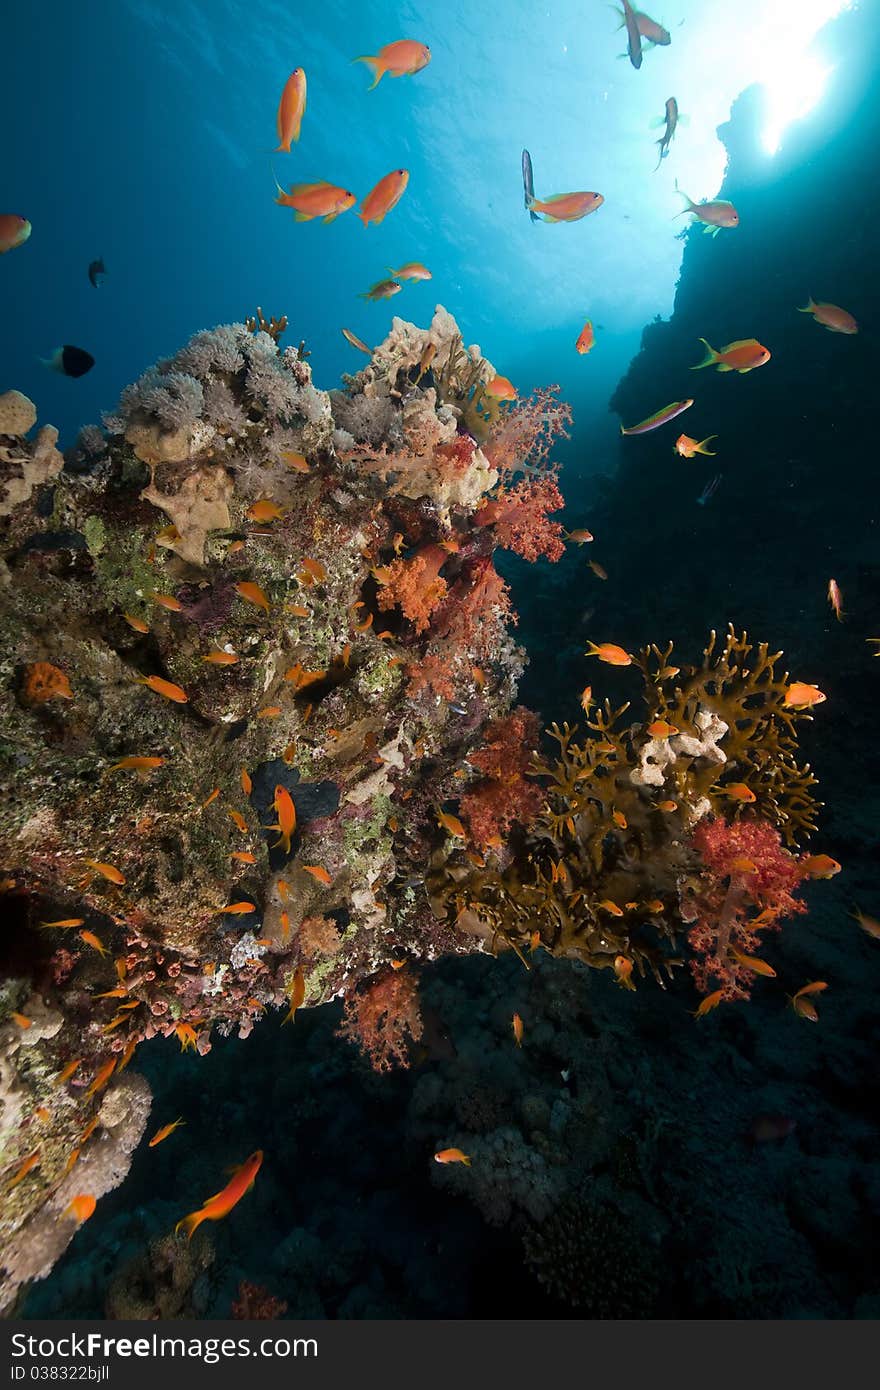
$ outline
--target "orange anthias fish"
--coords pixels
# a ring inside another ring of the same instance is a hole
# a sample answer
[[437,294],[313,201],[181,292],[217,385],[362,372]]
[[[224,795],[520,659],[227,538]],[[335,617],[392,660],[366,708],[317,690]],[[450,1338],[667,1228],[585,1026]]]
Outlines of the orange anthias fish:
[[714,439],[718,437],[716,433],[699,442],[683,433],[675,442],[674,451],[684,458],[691,459],[698,454],[715,457],[718,451],[710,451],[705,446]]
[[332,882],[332,877],[325,867],[318,865],[312,865],[302,864],[303,869],[325,886],[329,886]]
[[635,991],[635,986],[632,980],[633,963],[632,959],[623,955],[617,955],[614,959],[613,966],[616,978],[621,987]]
[[338,216],[351,208],[356,201],[356,194],[326,181],[317,181],[310,183],[293,184],[287,194],[278,185],[278,195],[275,200],[276,204],[293,209],[295,214],[295,221],[302,222],[321,217],[325,223],[332,222]]
[[741,782],[737,782],[727,786],[722,789],[722,793],[728,796],[732,799],[743,804],[753,804],[756,800],[756,794],[745,784]]
[[278,818],[276,823],[263,828],[279,831],[279,838],[272,848],[283,847],[285,854],[289,856],[291,852],[291,838],[296,829],[296,815],[295,806],[289,792],[284,786],[279,784],[275,786],[274,799],[272,805]]
[[396,279],[417,282],[433,279],[432,273],[423,264],[416,262],[409,262],[397,269],[389,268],[389,273]]
[[216,910],[215,915],[248,915],[256,911],[256,907],[254,903],[247,901],[240,901]]
[[306,474],[311,471],[308,461],[302,453],[295,451],[282,451],[280,456],[287,465],[295,471]]
[[85,1093],[85,1098],[89,1098],[95,1094],[99,1093],[107,1084],[116,1066],[116,1059],[113,1058],[102,1066],[96,1074],[90,1086]]
[[589,543],[594,540],[593,534],[586,527],[565,532],[565,539],[573,542],[579,545]]
[[157,768],[165,762],[164,758],[156,756],[127,756],[111,766],[109,770],[134,770],[141,773]]
[[595,344],[595,337],[592,322],[587,319],[576,341],[576,351],[581,355],[589,353]]
[[227,651],[221,648],[217,648],[202,656],[202,661],[216,665],[228,665],[237,664],[239,660],[238,656],[235,652]]
[[463,839],[467,838],[467,833],[460,819],[453,815],[443,812],[439,812],[437,817],[438,825],[447,831],[447,833],[454,837]]
[[81,940],[87,945],[98,951],[101,956],[107,956],[109,952],[95,933],[84,929],[78,933]]
[[142,619],[125,611],[123,614],[125,620],[134,631],[143,634],[150,632],[149,625]]
[[673,736],[681,732],[678,728],[667,721],[662,719],[657,719],[647,726],[647,732],[653,739],[665,739]]
[[291,980],[288,990],[288,996],[290,1000],[290,1006],[287,1014],[282,1023],[295,1022],[295,1014],[304,1001],[306,992],[304,972],[301,965],[298,965]]
[[80,1224],[89,1219],[94,1213],[97,1204],[95,1196],[91,1194],[77,1194],[70,1202],[63,1214],[72,1216]]
[[515,1041],[518,1047],[522,1047],[522,1042],[524,1030],[523,1022],[521,1016],[515,1012],[512,1018],[512,1028]]
[[618,666],[629,666],[632,662],[632,657],[619,646],[611,643],[596,644],[589,642],[587,651],[584,655],[597,656],[603,663]]
[[181,1051],[184,1052],[190,1049],[195,1050],[198,1039],[198,1034],[194,1028],[189,1024],[185,1023],[179,1023],[175,1025],[174,1031],[181,1045]]
[[705,997],[701,1002],[696,1011],[692,1015],[699,1020],[719,1005],[722,999],[723,993],[723,989],[718,989]]
[[706,201],[697,205],[679,188],[676,180],[676,191],[685,199],[687,206],[674,216],[680,216],[690,212],[697,219],[705,224],[704,231],[714,236],[723,228],[736,228],[739,223],[738,213],[731,202],[723,200]]
[[787,687],[783,704],[794,709],[807,709],[825,701],[827,697],[816,686],[802,682],[794,682]]
[[651,432],[675,418],[693,405],[693,397],[681,401],[673,402],[662,408],[646,419],[631,427],[620,426],[621,435],[639,435]]
[[175,612],[181,611],[183,607],[182,603],[174,596],[152,591],[149,596],[154,603],[165,608],[170,611]]
[[105,862],[86,859],[83,861],[93,870],[98,873],[110,882],[117,885],[124,885],[126,881],[125,877],[120,870],[111,864]]
[[41,1157],[40,1150],[35,1150],[25,1159],[8,1184],[6,1188],[7,1193],[19,1184],[40,1162]]
[[82,1057],[69,1062],[56,1077],[53,1082],[53,1086],[58,1086],[64,1084],[76,1071],[82,1063]]
[[32,227],[29,220],[17,214],[0,214],[0,254],[5,254],[26,242],[31,233]]
[[386,72],[393,78],[415,74],[427,66],[431,58],[431,50],[427,45],[411,40],[404,39],[392,42],[382,47],[376,55],[365,55],[355,58],[352,62],[363,62],[370,67],[374,75],[374,80],[368,90],[374,90]]
[[299,142],[302,120],[306,107],[307,88],[306,75],[302,68],[296,68],[289,76],[282,92],[277,114],[277,131],[279,142],[275,152],[290,152],[291,142]]
[[851,335],[859,333],[858,325],[854,317],[845,310],[833,304],[827,303],[815,303],[810,295],[807,307],[799,308],[799,312],[813,314],[815,320],[832,332]]
[[471,1158],[458,1148],[448,1148],[439,1151],[434,1154],[434,1160],[439,1164],[461,1163],[467,1166],[471,1166]]
[[486,393],[498,400],[512,401],[516,399],[518,393],[510,380],[503,376],[497,374],[485,386]]
[[827,596],[830,604],[838,621],[843,621],[845,616],[843,610],[843,604],[842,595],[837,581],[833,578],[831,578],[828,585]]
[[151,1139],[147,1147],[155,1147],[174,1132],[177,1128],[186,1123],[182,1118],[178,1118],[175,1122],[171,1122],[161,1127]]
[[608,573],[601,564],[594,560],[590,560],[587,565],[600,580],[607,581],[608,577]]
[[553,195],[541,201],[530,196],[525,200],[529,211],[548,223],[574,222],[583,218],[596,211],[604,203],[604,196],[596,192],[582,191]]
[[409,182],[409,172],[405,169],[397,169],[383,176],[363,200],[360,208],[356,215],[366,227],[372,222],[378,225],[400,200]]
[[205,1202],[201,1208],[181,1219],[175,1226],[175,1234],[182,1226],[190,1239],[200,1224],[207,1220],[219,1220],[226,1216],[238,1202],[252,1187],[263,1160],[263,1151],[257,1150],[252,1154],[236,1169],[229,1183],[217,1194]]
[[800,861],[801,867],[810,878],[817,879],[830,879],[841,871],[842,865],[829,855],[821,853],[808,855]]
[[851,915],[856,920],[863,931],[869,936],[876,940],[880,940],[880,921],[862,912],[856,908]]
[[264,610],[268,615],[269,611],[269,601],[266,594],[258,584],[247,581],[236,583],[234,588],[245,601]]
[[176,703],[187,703],[189,698],[185,691],[178,685],[154,674],[150,676],[137,678],[137,682],[146,686],[156,693]]
[[760,975],[771,978],[775,978],[777,973],[774,968],[762,959],[745,954],[734,948],[731,948],[731,954],[740,965],[751,970]]
[[609,899],[604,899],[598,902],[598,907],[613,916],[618,918],[624,915],[623,910],[616,903]]
[[728,344],[720,350],[715,350],[705,338],[700,338],[706,349],[706,358],[690,370],[698,370],[715,365],[720,373],[734,372],[745,374],[767,363],[771,357],[770,351],[755,339],[738,340]]
[[258,523],[267,523],[271,521],[283,519],[284,509],[269,498],[260,498],[245,511],[247,518]]

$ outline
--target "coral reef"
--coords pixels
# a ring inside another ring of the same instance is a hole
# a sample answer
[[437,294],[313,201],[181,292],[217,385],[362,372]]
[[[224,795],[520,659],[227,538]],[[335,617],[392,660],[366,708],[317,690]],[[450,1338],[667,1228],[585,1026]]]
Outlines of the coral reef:
[[604,1319],[649,1318],[653,1316],[659,1283],[658,1264],[637,1240],[623,1217],[610,1208],[570,1197],[545,1220],[529,1229],[524,1238],[526,1261],[538,1279],[555,1298],[580,1310],[585,1316]]

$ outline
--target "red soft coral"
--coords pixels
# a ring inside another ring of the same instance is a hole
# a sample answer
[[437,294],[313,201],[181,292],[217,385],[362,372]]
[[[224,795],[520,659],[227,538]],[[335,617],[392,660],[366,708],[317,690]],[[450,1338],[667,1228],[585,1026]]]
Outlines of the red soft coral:
[[396,1064],[404,1068],[409,1065],[408,1045],[410,1040],[417,1041],[422,1037],[423,1025],[415,976],[410,971],[392,971],[369,980],[358,992],[346,995],[339,1035],[356,1045],[369,1059],[374,1070],[382,1072],[391,1070]]
[[430,627],[431,616],[446,594],[448,586],[438,573],[448,558],[448,552],[440,545],[423,546],[411,559],[394,559],[384,573],[377,599],[380,611],[387,611],[398,605],[420,634]]
[[730,955],[732,949],[751,956],[760,948],[760,931],[779,928],[781,918],[806,911],[806,905],[792,894],[806,874],[799,862],[782,846],[779,833],[765,821],[743,819],[731,824],[720,817],[700,822],[690,841],[704,863],[700,886],[693,905],[697,923],[689,930],[688,941],[696,956],[689,963],[695,981],[704,994],[720,988],[725,1000],[748,998],[756,973]]
[[436,634],[448,642],[453,652],[470,649],[487,661],[491,660],[500,630],[507,622],[515,624],[518,619],[510,604],[509,588],[495,569],[491,558],[483,557],[470,565],[465,575],[455,583],[436,616],[434,627]]
[[493,525],[496,544],[519,555],[532,563],[542,555],[553,561],[558,561],[564,553],[563,529],[560,524],[549,520],[547,513],[559,510],[565,505],[553,474],[548,474],[540,478],[524,480],[511,489],[503,489],[497,496],[486,503],[475,514],[474,521],[478,526]]
[[454,658],[428,652],[423,655],[416,664],[407,667],[407,675],[409,679],[408,695],[414,699],[423,689],[448,701],[454,700],[458,692],[454,679]]
[[503,474],[529,464],[534,468],[541,467],[547,460],[556,437],[568,437],[567,427],[572,421],[571,407],[558,400],[559,385],[538,389],[529,397],[519,400],[504,415],[482,448],[491,466]]
[[486,745],[468,755],[470,763],[484,774],[484,779],[461,797],[460,810],[467,820],[472,840],[483,849],[506,834],[514,824],[529,825],[537,816],[543,801],[542,789],[527,776],[539,735],[539,724],[536,715],[523,707],[518,707],[505,718],[491,722],[486,728]]

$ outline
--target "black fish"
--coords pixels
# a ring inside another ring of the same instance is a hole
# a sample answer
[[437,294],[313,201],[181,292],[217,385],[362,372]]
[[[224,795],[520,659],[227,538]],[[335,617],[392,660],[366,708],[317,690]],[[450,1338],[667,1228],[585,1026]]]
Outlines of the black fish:
[[107,272],[102,258],[98,258],[90,263],[88,269],[88,277],[92,286],[97,289],[102,284]]
[[665,116],[652,123],[653,126],[665,125],[664,133],[657,142],[659,149],[659,157],[655,172],[659,169],[663,159],[667,157],[671,141],[675,134],[679,119],[678,107],[676,98],[672,97],[665,102]]
[[81,377],[91,370],[95,363],[95,358],[87,351],[78,347],[70,345],[65,345],[54,350],[48,359],[40,359],[43,365],[62,374],[75,378]]
[[530,199],[534,201],[534,186],[532,164],[529,151],[525,149],[522,152],[522,171],[524,194],[524,204],[529,213],[531,219],[534,223],[539,220],[537,216],[530,208]]

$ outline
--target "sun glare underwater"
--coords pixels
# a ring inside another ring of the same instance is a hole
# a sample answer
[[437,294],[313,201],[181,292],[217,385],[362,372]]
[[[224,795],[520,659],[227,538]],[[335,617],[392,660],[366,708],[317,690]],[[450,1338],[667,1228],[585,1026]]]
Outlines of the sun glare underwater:
[[880,1206],[876,692],[880,635],[876,486],[868,466],[877,364],[875,6],[830,0],[672,0],[648,14],[630,4],[328,3],[291,10],[275,0],[125,0],[79,8],[56,1],[10,14],[0,242],[0,786],[0,1312],[17,1319],[869,1318],[880,1315]]

